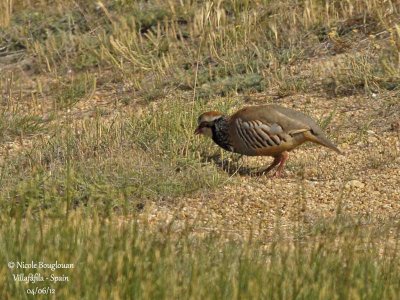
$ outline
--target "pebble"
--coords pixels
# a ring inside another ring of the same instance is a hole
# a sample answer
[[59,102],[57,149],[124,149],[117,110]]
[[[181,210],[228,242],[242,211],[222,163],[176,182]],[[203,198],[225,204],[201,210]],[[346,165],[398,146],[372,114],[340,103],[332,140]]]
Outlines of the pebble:
[[368,138],[368,142],[371,144],[373,144],[379,141],[377,137],[373,136],[369,136]]
[[365,187],[365,184],[358,180],[352,180],[348,182],[347,182],[345,186],[346,189],[357,188],[357,189],[361,189]]

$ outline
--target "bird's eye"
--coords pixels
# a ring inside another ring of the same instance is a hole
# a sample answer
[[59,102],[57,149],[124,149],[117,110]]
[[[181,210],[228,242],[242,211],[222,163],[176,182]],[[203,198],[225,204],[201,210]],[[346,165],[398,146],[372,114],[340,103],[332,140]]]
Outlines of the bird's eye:
[[201,122],[199,126],[200,127],[211,127],[213,126],[209,123],[211,122],[207,122],[203,121],[205,122]]

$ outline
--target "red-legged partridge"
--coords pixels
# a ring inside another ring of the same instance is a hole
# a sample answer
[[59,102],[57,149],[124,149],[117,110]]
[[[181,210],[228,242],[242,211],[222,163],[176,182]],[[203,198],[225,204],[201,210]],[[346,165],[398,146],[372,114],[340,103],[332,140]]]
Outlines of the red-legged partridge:
[[228,151],[250,156],[270,156],[274,157],[272,164],[258,173],[267,173],[277,166],[277,170],[274,175],[279,177],[281,174],[288,156],[288,152],[307,141],[313,142],[329,148],[340,154],[340,150],[326,137],[319,126],[308,116],[300,112],[287,108],[276,105],[263,105],[243,108],[231,116],[227,116],[215,111],[206,112],[200,115],[198,119],[198,126],[194,134],[201,134],[211,137],[216,144]]

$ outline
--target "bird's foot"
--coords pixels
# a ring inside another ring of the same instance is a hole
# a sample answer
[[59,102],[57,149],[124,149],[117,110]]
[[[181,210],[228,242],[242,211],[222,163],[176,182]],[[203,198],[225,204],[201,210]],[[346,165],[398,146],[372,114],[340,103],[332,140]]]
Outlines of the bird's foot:
[[271,178],[282,178],[286,177],[286,172],[278,170],[276,171],[272,174]]
[[275,157],[273,162],[267,167],[256,172],[253,176],[258,176],[265,175],[271,171],[276,167],[278,168],[276,170],[271,177],[274,178],[279,178],[284,177],[284,171],[283,171],[285,163],[288,157],[288,153],[285,151],[279,156]]

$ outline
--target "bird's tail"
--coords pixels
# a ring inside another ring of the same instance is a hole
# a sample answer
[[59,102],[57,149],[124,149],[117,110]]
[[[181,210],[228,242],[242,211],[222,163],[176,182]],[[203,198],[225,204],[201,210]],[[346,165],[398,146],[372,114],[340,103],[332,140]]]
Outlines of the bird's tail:
[[306,133],[305,131],[305,137],[310,141],[321,145],[329,148],[333,150],[339,154],[343,154],[337,147],[337,146],[326,137],[322,134],[315,134],[311,131],[307,131]]

